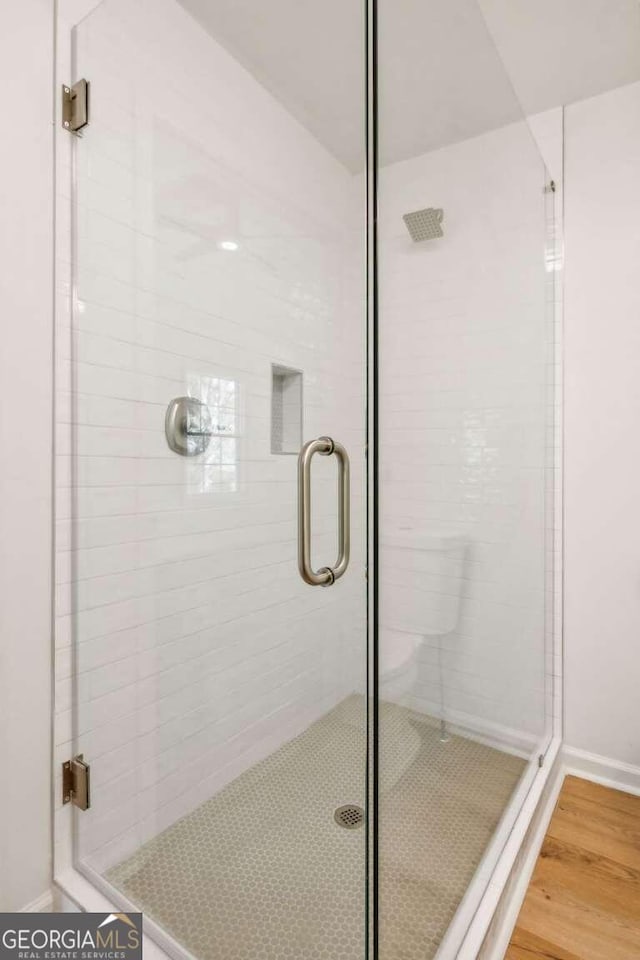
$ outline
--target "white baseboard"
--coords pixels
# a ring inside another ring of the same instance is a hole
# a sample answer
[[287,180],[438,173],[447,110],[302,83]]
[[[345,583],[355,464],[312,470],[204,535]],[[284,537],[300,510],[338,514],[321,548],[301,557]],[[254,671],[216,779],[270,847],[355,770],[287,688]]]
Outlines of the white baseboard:
[[41,913],[50,912],[54,910],[53,890],[48,890],[35,900],[23,907],[20,912],[37,912]]
[[572,774],[624,792],[640,795],[640,767],[615,760],[574,748],[564,746],[562,754],[566,774]]

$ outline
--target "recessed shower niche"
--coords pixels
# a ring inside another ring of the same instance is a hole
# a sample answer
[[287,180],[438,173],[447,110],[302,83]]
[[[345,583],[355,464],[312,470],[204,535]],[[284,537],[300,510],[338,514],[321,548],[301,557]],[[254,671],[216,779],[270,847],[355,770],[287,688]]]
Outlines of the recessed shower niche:
[[280,365],[271,364],[271,453],[297,455],[302,444],[303,426],[303,372]]

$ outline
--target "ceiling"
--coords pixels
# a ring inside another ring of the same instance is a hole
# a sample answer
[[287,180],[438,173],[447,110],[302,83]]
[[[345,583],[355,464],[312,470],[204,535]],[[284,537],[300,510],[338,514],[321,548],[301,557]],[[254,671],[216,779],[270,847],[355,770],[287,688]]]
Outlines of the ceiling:
[[[504,125],[522,116],[579,100],[640,79],[640,2],[633,0],[379,0],[380,153],[383,164],[405,159]],[[353,172],[363,167],[364,113],[364,37],[363,0],[180,0],[183,6],[338,159]]]
[[478,0],[498,50],[526,114],[532,114],[562,104],[569,104],[640,79],[640,2],[636,0],[500,0]]

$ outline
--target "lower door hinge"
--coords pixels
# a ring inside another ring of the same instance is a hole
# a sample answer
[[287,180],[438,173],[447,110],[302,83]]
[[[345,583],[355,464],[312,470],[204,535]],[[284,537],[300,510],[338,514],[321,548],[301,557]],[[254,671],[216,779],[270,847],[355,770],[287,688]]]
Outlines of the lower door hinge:
[[82,753],[62,764],[62,804],[72,803],[82,810],[87,810],[90,806],[90,766],[84,761]]
[[89,123],[89,82],[82,78],[72,86],[62,85],[62,126],[70,132],[77,134]]

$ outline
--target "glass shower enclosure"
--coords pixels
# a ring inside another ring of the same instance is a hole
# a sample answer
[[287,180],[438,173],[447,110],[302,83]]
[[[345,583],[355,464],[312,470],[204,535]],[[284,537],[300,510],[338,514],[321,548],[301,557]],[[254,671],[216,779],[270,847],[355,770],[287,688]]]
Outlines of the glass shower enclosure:
[[[553,488],[553,299],[549,292],[554,190],[475,0],[449,4],[242,2],[235,0],[59,0],[57,73],[64,86],[56,137],[57,421],[56,762],[91,778],[86,797],[69,788],[56,811],[57,873],[78,872],[116,909],[144,911],[145,930],[170,956],[208,960],[418,958],[455,956],[550,742]],[[450,62],[418,56],[419,39],[427,28]],[[479,117],[474,82],[491,94]]]

